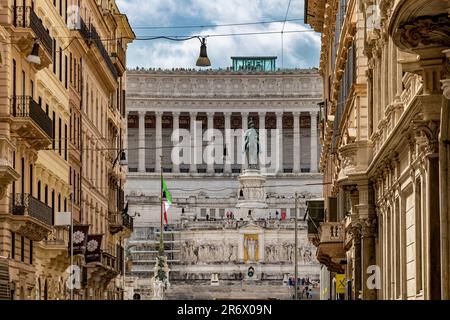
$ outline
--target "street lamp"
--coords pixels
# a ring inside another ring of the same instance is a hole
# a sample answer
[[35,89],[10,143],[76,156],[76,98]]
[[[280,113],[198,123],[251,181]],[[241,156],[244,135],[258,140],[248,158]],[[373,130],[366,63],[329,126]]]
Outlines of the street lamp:
[[129,163],[127,161],[125,152],[122,150],[120,150],[115,159],[113,163],[113,169],[117,163],[118,160],[120,166],[125,166]]
[[211,66],[211,64],[210,60],[207,55],[206,38],[199,38],[200,42],[201,42],[200,53],[198,60],[197,58],[196,66],[202,67],[206,67]]
[[39,56],[39,45],[38,41],[35,41],[33,45],[32,51],[31,51],[30,55],[27,56],[26,60],[31,63],[39,65],[40,63],[41,65],[41,60]]

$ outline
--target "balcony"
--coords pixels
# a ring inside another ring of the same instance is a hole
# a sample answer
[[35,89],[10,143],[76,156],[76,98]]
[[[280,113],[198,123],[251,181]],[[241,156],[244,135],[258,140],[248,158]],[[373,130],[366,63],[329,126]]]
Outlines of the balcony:
[[82,18],[80,16],[80,29],[78,29],[83,39],[88,42],[90,41],[90,32],[88,27]]
[[115,51],[111,54],[111,58],[116,68],[119,75],[122,76],[124,73],[126,69],[126,55],[121,43],[117,40]]
[[0,199],[2,199],[5,195],[8,187],[12,182],[17,180],[20,178],[20,174],[14,169],[13,164],[14,154],[13,156],[14,150],[14,146],[8,138],[4,136],[0,136]]
[[126,213],[122,213],[113,211],[109,211],[109,223],[110,233],[113,234],[124,231],[125,233],[124,237],[126,237],[130,236],[133,230],[133,218]]
[[108,68],[111,72],[114,78],[117,79],[118,77],[118,73],[110,57],[101,40],[100,36],[93,25],[91,25],[90,38],[96,45],[99,50],[100,53],[102,58],[105,62]]
[[342,269],[341,261],[345,260],[344,237],[345,233],[343,224],[339,222],[324,222],[320,224],[320,228],[319,233],[320,241],[318,245],[317,258],[319,262],[327,266],[330,271],[340,272],[344,271]]
[[20,49],[24,55],[28,55],[30,53],[35,42],[36,39],[40,45],[39,55],[41,59],[41,65],[34,65],[38,70],[46,67],[52,63],[53,45],[52,39],[42,23],[42,21],[36,14],[30,6],[14,6],[14,19],[13,24],[15,28],[12,33],[13,42],[17,43]]
[[43,260],[43,265],[51,266],[51,268],[60,272],[64,272],[70,264],[70,259],[68,251],[69,238],[70,236],[69,228],[64,226],[55,226],[50,234],[46,238],[45,240],[40,242],[37,246],[38,254]]
[[11,113],[13,120],[11,124],[12,130],[18,133],[22,137],[28,139],[31,145],[38,150],[44,149],[52,143],[53,135],[52,121],[42,109],[38,103],[28,96],[14,96],[11,100]]
[[53,218],[52,209],[48,206],[29,194],[11,194],[11,212],[14,217],[13,231],[18,233],[34,241],[42,241],[48,234],[52,232]]
[[98,262],[86,264],[86,279],[84,282],[89,286],[107,286],[110,282],[113,279],[119,274],[120,270],[117,264],[117,258],[111,254],[106,250],[101,251],[101,260]]

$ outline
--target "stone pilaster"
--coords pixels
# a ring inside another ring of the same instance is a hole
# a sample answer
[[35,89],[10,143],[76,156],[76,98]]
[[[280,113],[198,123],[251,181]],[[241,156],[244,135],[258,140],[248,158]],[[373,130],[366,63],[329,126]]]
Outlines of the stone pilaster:
[[[162,168],[161,159],[163,153],[162,152],[162,118],[163,112],[156,111],[155,114],[156,143],[155,148],[155,172],[161,172]],[[165,160],[169,160],[171,159],[167,159]]]
[[301,145],[300,124],[300,112],[293,112],[294,129],[293,138],[293,172],[296,173],[300,173],[301,169],[301,160],[300,149]]
[[190,112],[190,126],[191,142],[191,146],[190,151],[191,149],[190,166],[190,173],[196,173],[197,171],[197,166],[195,161],[196,157],[195,155],[197,150],[195,135],[196,131],[195,126],[196,124],[197,112]]
[[312,111],[314,112],[310,112],[311,120],[311,172],[317,172],[318,170],[318,148],[317,127],[317,111]]
[[247,163],[245,148],[244,135],[245,133],[248,129],[248,112],[241,112],[242,126],[243,133],[242,138],[242,150],[243,158],[242,171],[248,168]]
[[[214,129],[214,112],[207,112],[207,129],[209,133],[210,131],[210,135],[213,135],[213,132],[210,130]],[[207,166],[207,170],[208,174],[214,174],[214,162],[212,161],[208,161]],[[212,137],[211,138],[212,140]]]
[[145,149],[145,118],[146,112],[144,111],[140,111],[139,114],[139,124],[138,145],[138,171],[142,173],[146,172],[145,155],[146,154]]
[[231,156],[230,151],[231,153],[232,140],[233,138],[231,134],[231,112],[224,112],[224,117],[225,123],[224,127],[225,129],[224,136],[226,148],[226,153],[225,158],[224,169],[224,173],[230,174],[232,170],[231,169],[231,163],[233,162],[233,158],[231,158]]
[[[178,132],[179,130],[179,120],[180,112],[172,112],[173,122],[173,132]],[[172,161],[173,165],[172,171],[175,173],[179,173],[180,171],[179,163],[179,159],[172,159],[176,161]],[[175,143],[178,143],[179,141],[179,136],[177,133],[177,138]]]
[[276,132],[277,130],[276,138],[277,152],[275,162],[276,160],[277,168],[277,173],[283,173],[283,112],[276,112]]

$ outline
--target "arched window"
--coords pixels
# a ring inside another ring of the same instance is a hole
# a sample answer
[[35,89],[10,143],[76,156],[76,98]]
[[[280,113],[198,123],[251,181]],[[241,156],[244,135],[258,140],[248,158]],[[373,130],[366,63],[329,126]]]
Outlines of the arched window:
[[45,280],[44,289],[44,300],[48,300],[48,286],[47,279]]
[[38,200],[41,200],[41,181],[39,180],[37,184],[37,196]]
[[48,185],[45,185],[44,192],[44,200],[46,205],[48,205]]

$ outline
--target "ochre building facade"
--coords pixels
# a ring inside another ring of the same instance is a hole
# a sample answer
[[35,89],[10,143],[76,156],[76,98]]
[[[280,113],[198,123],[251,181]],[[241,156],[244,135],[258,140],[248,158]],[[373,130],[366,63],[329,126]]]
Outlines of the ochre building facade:
[[115,163],[116,156],[121,152],[124,134],[125,54],[128,43],[135,38],[125,15],[120,13],[114,1],[84,1],[80,2],[40,0],[1,0],[0,5],[0,260],[2,283],[0,294],[3,299],[66,299],[70,298],[68,282],[70,259],[68,247],[69,227],[55,225],[59,212],[73,212],[74,225],[89,225],[89,234],[103,234],[101,261],[91,264],[85,264],[83,256],[74,256],[74,264],[79,267],[81,284],[74,292],[74,299],[118,299],[122,297],[123,253],[123,240],[131,233],[132,221],[122,217],[124,173],[119,163]]
[[319,261],[323,264],[325,278],[331,285],[344,275],[346,288],[330,290],[322,298],[375,299],[449,299],[449,227],[448,223],[449,209],[449,87],[449,19],[450,1],[394,0],[309,0],[304,3],[308,24],[322,34],[320,70],[324,83],[324,112],[320,124],[323,147],[320,162],[320,168],[327,183],[324,189],[324,217],[315,220],[319,223],[311,234],[316,240]]

